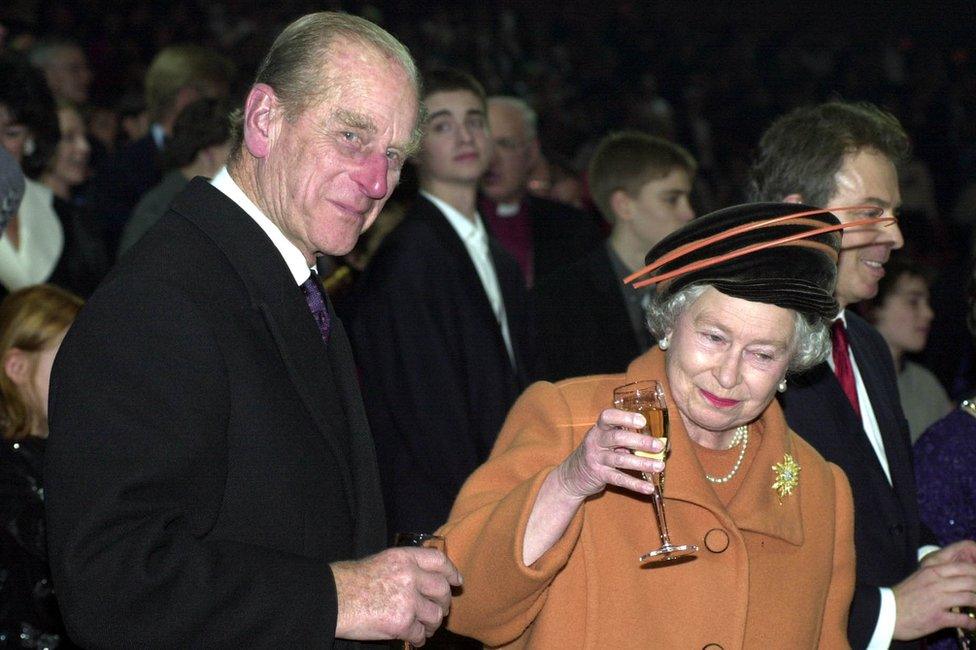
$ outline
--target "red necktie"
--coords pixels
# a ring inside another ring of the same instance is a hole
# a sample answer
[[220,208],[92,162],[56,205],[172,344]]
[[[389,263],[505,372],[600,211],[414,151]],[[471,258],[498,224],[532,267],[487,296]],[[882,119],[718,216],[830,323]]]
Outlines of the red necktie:
[[835,373],[855,412],[860,416],[860,411],[855,378],[850,358],[847,332],[842,320],[838,319],[833,322],[831,333],[832,337],[832,352]]

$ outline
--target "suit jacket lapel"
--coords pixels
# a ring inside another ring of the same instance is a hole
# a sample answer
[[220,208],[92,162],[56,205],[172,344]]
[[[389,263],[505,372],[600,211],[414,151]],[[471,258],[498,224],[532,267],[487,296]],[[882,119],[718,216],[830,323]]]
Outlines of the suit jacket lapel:
[[355,493],[350,467],[351,442],[345,414],[335,397],[338,393],[333,377],[330,361],[317,326],[301,291],[276,248],[249,216],[222,193],[201,179],[194,179],[188,191],[172,207],[204,231],[224,253],[237,272],[250,297],[252,307],[260,316],[277,347],[284,365],[297,393],[335,460],[345,488],[347,500],[355,519]]

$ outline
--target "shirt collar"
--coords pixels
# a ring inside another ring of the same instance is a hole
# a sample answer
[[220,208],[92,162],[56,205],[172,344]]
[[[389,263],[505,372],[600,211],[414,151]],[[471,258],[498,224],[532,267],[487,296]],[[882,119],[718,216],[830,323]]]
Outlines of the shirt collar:
[[846,309],[841,309],[838,315],[834,319],[834,321],[839,320],[843,323],[845,329],[847,328],[846,315]]
[[486,249],[488,244],[487,231],[477,211],[473,221],[445,201],[421,189],[420,193],[440,210],[463,241],[470,242]]
[[231,176],[225,165],[220,170],[210,182],[217,189],[223,193],[249,215],[266,234],[279,252],[294,277],[296,284],[303,284],[310,276],[311,272],[304,256],[298,248],[284,236],[280,230],[249,198]]
[[166,135],[164,127],[158,123],[152,123],[150,126],[150,134],[158,150],[162,151],[165,147]]

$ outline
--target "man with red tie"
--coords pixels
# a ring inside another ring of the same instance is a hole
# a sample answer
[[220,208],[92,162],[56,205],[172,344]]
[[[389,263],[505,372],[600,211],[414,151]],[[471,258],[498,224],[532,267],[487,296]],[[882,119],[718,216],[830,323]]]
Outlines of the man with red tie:
[[[918,638],[946,627],[974,627],[964,616],[950,611],[953,606],[973,606],[976,601],[976,543],[963,542],[941,549],[924,544],[931,536],[919,522],[907,422],[899,402],[895,372],[885,341],[873,328],[846,307],[874,296],[890,253],[905,243],[896,223],[844,231],[835,296],[842,309],[832,327],[833,353],[824,364],[790,379],[781,399],[789,425],[830,461],[842,466],[850,481],[855,501],[857,582],[847,633],[853,648],[918,647]],[[880,208],[884,216],[895,217],[901,201],[895,164],[908,154],[908,137],[895,117],[871,105],[835,102],[797,109],[775,121],[763,135],[752,177],[753,200],[792,201],[827,207],[865,205],[865,211],[837,211],[838,219],[850,222]]]

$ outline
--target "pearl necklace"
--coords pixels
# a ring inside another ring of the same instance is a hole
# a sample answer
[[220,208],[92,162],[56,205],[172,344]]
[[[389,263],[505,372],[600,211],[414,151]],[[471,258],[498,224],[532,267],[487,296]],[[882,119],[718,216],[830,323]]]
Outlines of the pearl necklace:
[[738,457],[729,473],[721,477],[714,477],[707,474],[704,476],[708,481],[714,484],[722,484],[731,480],[736,474],[745,455],[749,439],[748,426],[744,425],[737,428],[729,448],[732,448],[741,443],[740,450]]

